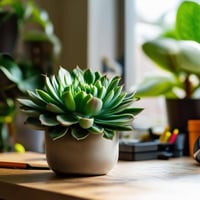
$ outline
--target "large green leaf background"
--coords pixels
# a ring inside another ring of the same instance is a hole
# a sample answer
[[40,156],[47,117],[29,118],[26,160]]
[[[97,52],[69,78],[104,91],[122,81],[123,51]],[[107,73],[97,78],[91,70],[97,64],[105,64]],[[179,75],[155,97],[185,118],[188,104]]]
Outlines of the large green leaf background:
[[175,28],[176,34],[177,32],[178,39],[188,40],[192,40],[200,43],[200,6],[198,3],[190,1],[184,1],[179,7],[177,11]]

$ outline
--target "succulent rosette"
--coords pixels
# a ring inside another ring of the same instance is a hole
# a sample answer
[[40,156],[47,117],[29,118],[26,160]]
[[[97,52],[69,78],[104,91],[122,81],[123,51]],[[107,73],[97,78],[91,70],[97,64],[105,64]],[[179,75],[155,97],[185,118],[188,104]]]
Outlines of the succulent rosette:
[[57,74],[49,76],[45,75],[45,87],[42,89],[37,89],[34,91],[27,91],[27,97],[18,99],[21,106],[21,110],[28,116],[24,124],[30,125],[34,128],[47,131],[51,138],[55,140],[60,138],[67,134],[70,134],[78,140],[86,139],[89,134],[102,134],[105,138],[112,139],[117,131],[127,131],[132,130],[132,122],[135,116],[142,111],[142,108],[137,108],[133,106],[133,102],[137,100],[134,91],[130,93],[123,91],[123,87],[120,83],[120,77],[116,76],[110,79],[105,75],[104,75],[99,72],[94,72],[90,69],[83,70],[78,67],[74,68],[71,72],[62,67],[60,67]]

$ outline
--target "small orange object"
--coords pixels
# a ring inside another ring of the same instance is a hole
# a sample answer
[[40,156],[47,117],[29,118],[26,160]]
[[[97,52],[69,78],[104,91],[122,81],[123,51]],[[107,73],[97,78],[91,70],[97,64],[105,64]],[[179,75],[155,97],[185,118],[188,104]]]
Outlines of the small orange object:
[[197,139],[200,135],[200,120],[196,119],[198,120],[188,120],[188,129],[189,145],[189,152],[190,156],[194,157],[193,156],[193,151],[194,145]]

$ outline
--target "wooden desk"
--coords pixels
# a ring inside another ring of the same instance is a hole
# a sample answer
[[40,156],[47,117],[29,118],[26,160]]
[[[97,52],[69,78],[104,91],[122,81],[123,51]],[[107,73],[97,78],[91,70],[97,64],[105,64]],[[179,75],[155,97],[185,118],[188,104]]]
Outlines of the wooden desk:
[[[128,161],[120,161],[109,174],[104,176],[82,177],[58,177],[50,170],[32,170],[10,169],[0,169],[0,199],[15,200],[22,200],[26,199],[31,200],[57,200],[77,199],[116,200],[120,199],[127,200],[135,200],[176,199],[189,199],[194,198],[199,199],[200,165],[191,158],[182,158],[166,160],[156,160],[132,162]],[[26,159],[31,160],[43,159],[44,155],[27,153],[23,155]],[[5,158],[5,154],[0,156],[0,160]]]

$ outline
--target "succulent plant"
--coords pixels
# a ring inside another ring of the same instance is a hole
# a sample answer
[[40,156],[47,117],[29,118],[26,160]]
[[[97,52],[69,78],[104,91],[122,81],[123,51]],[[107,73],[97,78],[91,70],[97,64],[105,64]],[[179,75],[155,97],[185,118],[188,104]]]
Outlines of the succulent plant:
[[119,84],[120,80],[119,75],[110,79],[106,76],[98,72],[95,72],[90,69],[83,70],[78,67],[74,68],[72,71],[68,71],[61,66],[58,71],[57,75],[45,76],[45,85],[44,89],[37,89],[34,91],[27,91],[27,97],[18,99],[21,106],[21,110],[28,116],[24,124],[29,124],[34,128],[47,131],[52,139],[55,140],[60,138],[69,133],[78,140],[85,139],[90,134],[101,134],[108,139],[112,139],[116,131],[125,131],[132,130],[131,123],[136,115],[142,111],[142,108],[137,108],[133,107],[132,103],[137,100],[134,92],[130,93],[123,91],[123,86]]

